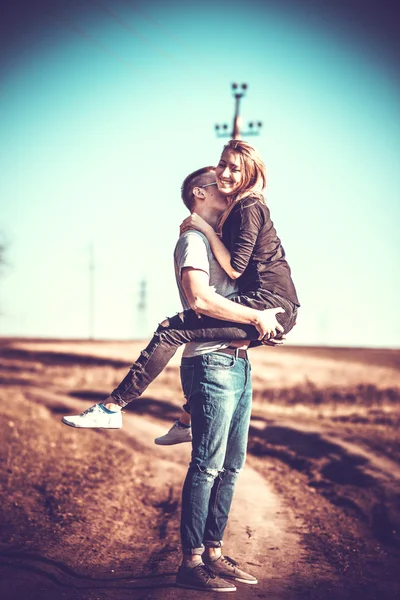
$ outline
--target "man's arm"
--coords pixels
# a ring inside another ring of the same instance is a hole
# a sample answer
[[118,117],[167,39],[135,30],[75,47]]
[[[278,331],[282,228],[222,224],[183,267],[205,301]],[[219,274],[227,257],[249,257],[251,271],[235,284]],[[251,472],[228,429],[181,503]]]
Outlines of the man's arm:
[[201,270],[188,267],[184,267],[181,272],[181,276],[183,288],[189,303],[192,309],[199,313],[223,320],[246,324],[250,324],[254,326],[260,334],[259,339],[272,337],[277,333],[283,333],[283,328],[276,319],[276,314],[284,312],[283,308],[276,308],[259,311],[231,301],[216,293],[209,285],[209,278],[208,274]]

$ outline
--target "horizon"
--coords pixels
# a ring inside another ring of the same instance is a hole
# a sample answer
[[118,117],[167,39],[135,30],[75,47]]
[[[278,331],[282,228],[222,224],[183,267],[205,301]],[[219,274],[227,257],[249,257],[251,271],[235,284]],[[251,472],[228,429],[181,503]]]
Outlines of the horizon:
[[[400,343],[400,321],[394,309],[400,294],[398,271],[400,256],[397,227],[400,217],[400,45],[392,17],[391,0],[385,0],[377,7],[361,6],[360,0],[349,0],[344,7],[336,2],[252,0],[246,3],[207,0],[201,7],[176,0],[166,4],[156,0],[77,1],[39,0],[33,8],[22,0],[15,0],[0,21],[0,73],[3,77],[0,98],[0,124],[5,142],[0,149],[2,222],[0,233],[8,245],[1,277],[0,334],[10,336],[112,339],[147,339],[160,321],[181,309],[173,271],[172,255],[181,221],[188,215],[178,193],[184,176],[203,165],[216,163],[224,140],[215,136],[214,123],[232,123],[234,102],[230,87],[233,82],[249,84],[241,105],[244,128],[249,121],[263,121],[261,135],[244,138],[256,147],[267,165],[268,184],[266,197],[276,229],[284,247],[301,304],[299,321],[290,336],[293,344],[363,347],[397,347]],[[232,43],[233,32],[240,32],[240,43]]]

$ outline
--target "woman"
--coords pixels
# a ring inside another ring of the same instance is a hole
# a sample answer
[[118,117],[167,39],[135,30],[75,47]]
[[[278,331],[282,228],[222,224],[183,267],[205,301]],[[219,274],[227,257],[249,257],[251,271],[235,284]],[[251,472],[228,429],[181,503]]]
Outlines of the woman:
[[[233,279],[237,279],[241,296],[235,300],[252,307],[264,309],[271,307],[270,293],[279,295],[292,303],[294,307],[283,307],[291,313],[299,303],[282,246],[274,228],[262,192],[266,185],[265,165],[254,149],[246,142],[232,139],[225,147],[216,170],[216,179],[219,190],[228,196],[230,203],[219,223],[219,235],[200,217],[194,213],[184,220],[181,226],[181,234],[188,229],[197,229],[206,235],[212,248],[213,254],[227,274]],[[285,332],[289,332],[287,318]]]
[[[294,326],[299,303],[283,248],[274,228],[262,192],[266,185],[265,165],[253,147],[244,141],[232,140],[225,146],[216,170],[216,179],[219,190],[229,198],[228,210],[222,215],[219,227],[222,240],[196,213],[183,222],[182,231],[191,228],[199,229],[208,237],[215,257],[231,278],[238,279],[239,294],[234,301],[259,310],[282,307],[285,312],[276,315],[286,335]],[[199,317],[195,311],[188,310],[164,321],[158,328],[149,344],[132,367],[124,379],[103,404],[95,405],[80,415],[81,421],[71,421],[77,417],[63,417],[63,423],[85,428],[84,419],[89,420],[96,411],[117,412],[142,393],[168,363],[180,345],[192,341],[248,339],[255,340],[251,345],[256,345],[259,335],[255,327],[243,325],[233,326],[225,321],[206,316]]]

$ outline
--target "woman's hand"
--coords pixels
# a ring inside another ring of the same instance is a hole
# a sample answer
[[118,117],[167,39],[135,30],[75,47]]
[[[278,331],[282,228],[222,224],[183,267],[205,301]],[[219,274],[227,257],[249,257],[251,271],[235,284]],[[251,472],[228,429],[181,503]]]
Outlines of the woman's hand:
[[182,235],[185,231],[194,229],[201,232],[205,235],[208,236],[209,233],[214,231],[212,227],[201,217],[197,213],[193,213],[183,221],[180,226],[180,235]]

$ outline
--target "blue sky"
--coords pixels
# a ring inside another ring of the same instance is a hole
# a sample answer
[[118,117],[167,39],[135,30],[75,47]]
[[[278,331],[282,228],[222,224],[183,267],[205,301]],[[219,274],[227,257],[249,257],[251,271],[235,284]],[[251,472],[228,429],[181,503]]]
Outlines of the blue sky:
[[[57,2],[30,20],[22,38],[20,26],[11,37],[0,90],[0,126],[4,140],[0,149],[2,176],[0,184],[1,230],[8,243],[8,265],[1,279],[1,335],[87,338],[90,330],[89,266],[90,247],[94,247],[95,277],[94,335],[98,338],[146,337],[163,317],[180,309],[173,273],[172,254],[185,209],[178,194],[182,179],[192,170],[217,161],[223,142],[214,135],[214,123],[232,121],[233,107],[230,86],[233,81],[250,85],[241,110],[245,122],[254,119],[263,121],[262,135],[250,139],[266,161],[269,183],[266,195],[276,227],[285,247],[302,306],[298,325],[290,338],[294,343],[398,347],[400,326],[395,303],[399,295],[398,266],[400,123],[398,62],[382,37],[354,24],[349,15],[325,16],[289,2],[171,2],[167,3],[97,0],[71,3],[74,11]],[[147,314],[138,314],[139,282],[147,280]]]

